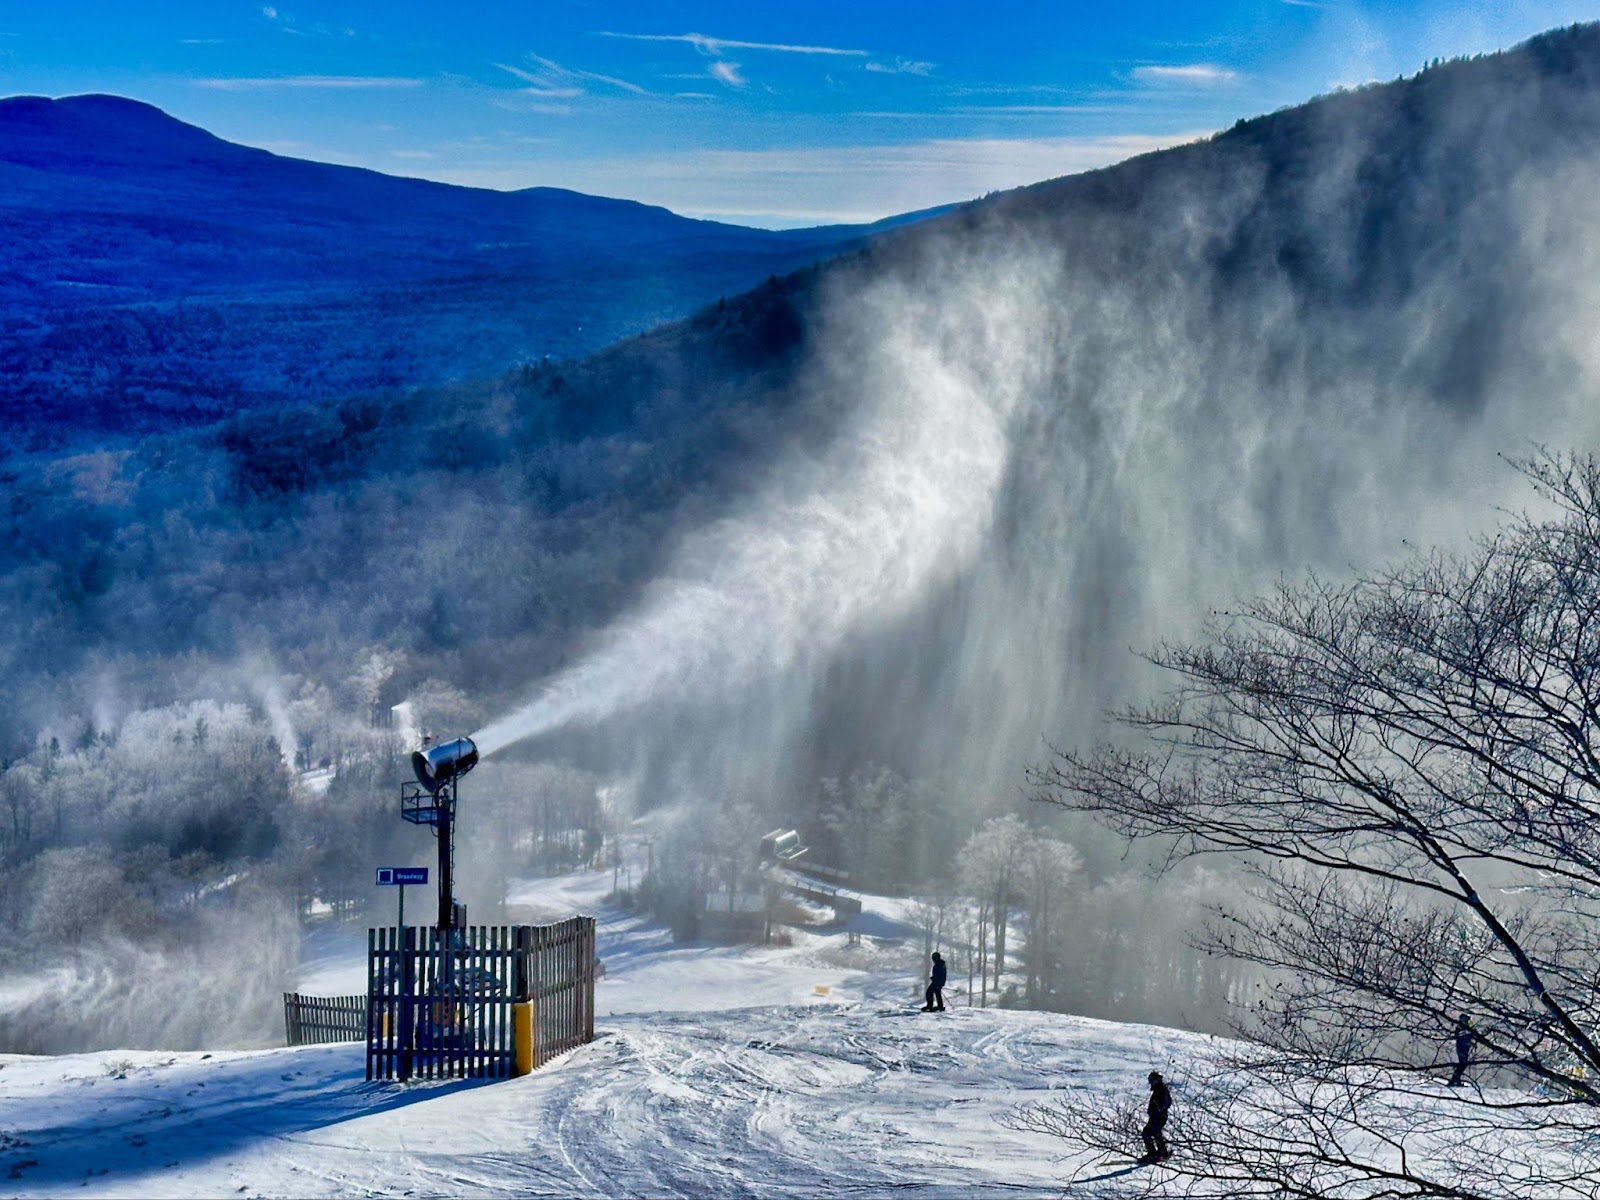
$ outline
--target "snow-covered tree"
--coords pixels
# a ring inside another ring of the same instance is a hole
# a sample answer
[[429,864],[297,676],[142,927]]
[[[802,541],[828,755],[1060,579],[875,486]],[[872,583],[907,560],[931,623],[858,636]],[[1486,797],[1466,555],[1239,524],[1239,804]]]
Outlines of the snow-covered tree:
[[913,825],[910,786],[904,778],[889,768],[877,766],[859,768],[843,779],[832,777],[821,780],[820,821],[831,836],[839,864],[861,886],[898,890],[907,883],[908,841]]
[[1046,949],[1051,944],[1059,921],[1068,915],[1068,898],[1074,889],[1082,864],[1081,856],[1071,845],[1048,835],[1038,835],[1024,847],[1016,882],[1016,896],[1025,916],[1027,930],[1025,999],[1030,1008],[1040,1003],[1045,984],[1056,975]]
[[1035,835],[1018,815],[1008,814],[988,820],[970,837],[959,852],[959,873],[964,886],[980,901],[994,930],[994,976],[997,989],[1005,963],[1009,911],[1016,901],[1018,887]]

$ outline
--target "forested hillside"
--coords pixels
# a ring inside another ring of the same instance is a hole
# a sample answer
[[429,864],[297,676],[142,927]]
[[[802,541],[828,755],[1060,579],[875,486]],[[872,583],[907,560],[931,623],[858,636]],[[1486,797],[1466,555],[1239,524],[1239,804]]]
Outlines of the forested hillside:
[[[11,686],[0,788],[20,815],[4,827],[6,926],[41,910],[27,871],[64,870],[63,847],[125,874],[124,849],[160,860],[161,887],[182,890],[186,855],[205,851],[214,875],[244,872],[265,904],[360,890],[393,817],[401,701],[422,727],[465,733],[539,695],[513,746],[473,776],[487,828],[514,834],[549,789],[617,814],[711,801],[711,812],[801,826],[819,854],[885,890],[953,887],[955,852],[983,819],[1018,807],[1023,767],[1055,743],[1094,734],[1105,706],[1134,694],[1142,669],[1128,647],[1150,644],[1282,574],[1370,567],[1409,544],[1459,543],[1524,495],[1497,455],[1592,444],[1599,423],[1593,187],[1600,176],[1600,28],[1584,25],[1493,55],[1244,122],[1208,141],[970,204],[581,360],[540,363],[487,382],[256,413],[119,448],[8,464],[2,593],[15,628],[0,653]],[[1061,827],[1086,857],[1075,905],[1103,919],[1060,923],[1056,971],[1073,973],[1076,1008],[1180,1020],[1204,989],[1177,931],[1133,937],[1151,907],[1186,906],[1119,878],[1126,865],[1079,828]],[[463,877],[487,892],[520,851],[514,837],[465,837]],[[134,770],[159,745],[204,773]],[[246,771],[253,738],[281,752],[279,768]],[[296,776],[327,761],[325,794]],[[202,902],[191,920],[223,925]]]
[[144,104],[111,95],[16,97],[0,100],[0,417],[9,449],[87,444],[214,421],[243,410],[492,375],[521,363],[579,356],[862,240],[868,230],[851,227],[774,232],[681,218],[663,209],[545,187],[502,194],[290,158],[224,141]]

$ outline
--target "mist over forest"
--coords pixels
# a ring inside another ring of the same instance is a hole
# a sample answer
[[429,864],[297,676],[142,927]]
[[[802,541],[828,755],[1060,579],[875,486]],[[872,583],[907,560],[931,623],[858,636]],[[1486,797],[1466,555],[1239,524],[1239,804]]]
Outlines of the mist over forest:
[[[112,449],[5,459],[0,591],[12,628],[0,651],[10,693],[0,716],[0,951],[14,994],[0,998],[0,1046],[12,1051],[267,1038],[298,915],[312,897],[356,912],[371,901],[371,866],[432,852],[395,812],[410,737],[482,733],[493,755],[464,786],[459,878],[473,919],[490,919],[509,874],[586,856],[633,816],[678,813],[660,869],[700,870],[690,848],[790,825],[863,886],[932,897],[965,887],[1009,814],[1075,847],[1068,920],[1029,942],[1038,1004],[1085,1013],[1215,1028],[1229,990],[1186,949],[1184,921],[1227,880],[1201,871],[1154,883],[1107,836],[1026,802],[1024,770],[1057,746],[1103,737],[1105,709],[1143,696],[1152,674],[1133,650],[1193,632],[1208,614],[1287,575],[1350,576],[1419,546],[1458,546],[1531,498],[1500,456],[1591,445],[1598,426],[1594,196],[1600,171],[1600,25],[1249,120],[1203,142],[966,204],[586,357],[538,362],[483,382],[265,406]],[[38,999],[100,979],[95,1006],[45,1022]],[[186,1002],[151,1004],[177,978]],[[225,985],[244,1005],[205,1003]]]

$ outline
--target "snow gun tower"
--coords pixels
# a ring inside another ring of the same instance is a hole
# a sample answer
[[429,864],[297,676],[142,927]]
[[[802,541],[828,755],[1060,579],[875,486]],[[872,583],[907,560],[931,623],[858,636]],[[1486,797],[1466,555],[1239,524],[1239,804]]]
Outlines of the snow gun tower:
[[[580,915],[552,925],[469,926],[453,895],[453,843],[460,778],[477,766],[480,751],[471,738],[461,737],[415,750],[410,759],[416,780],[401,784],[401,814],[408,822],[431,827],[438,841],[438,914],[436,927],[377,927],[368,930],[368,987],[366,997],[332,998],[340,1015],[351,1010],[364,1028],[334,1031],[366,1036],[368,1079],[503,1078],[525,1074],[559,1054],[594,1039],[595,918]],[[286,1025],[290,1041],[302,1041],[312,1018],[331,1006],[327,999],[286,995]]]
[[477,766],[480,752],[469,737],[460,737],[431,747],[426,746],[412,753],[411,760],[418,782],[402,784],[401,809],[403,818],[415,824],[431,826],[438,842],[438,909],[437,928],[442,932],[460,929],[465,925],[464,914],[453,901],[453,831],[460,778]]

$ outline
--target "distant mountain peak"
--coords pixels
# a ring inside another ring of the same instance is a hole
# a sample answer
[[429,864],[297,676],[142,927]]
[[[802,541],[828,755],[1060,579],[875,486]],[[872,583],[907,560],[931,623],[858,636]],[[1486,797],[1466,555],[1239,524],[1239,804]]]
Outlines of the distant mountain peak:
[[129,97],[106,93],[84,93],[57,98],[50,102],[65,110],[74,112],[110,114],[125,116],[137,116],[166,122],[183,123],[155,105]]
[[189,124],[146,102],[114,94],[89,93],[54,98],[35,95],[22,95],[0,98],[0,125],[9,128],[25,123],[46,127],[52,122],[77,121],[136,123],[148,128],[177,128],[218,140],[197,126]]
[[122,164],[159,161],[165,158],[249,152],[181,120],[146,102],[109,94],[84,94],[57,98],[28,95],[0,99],[0,161],[55,168],[68,164]]

